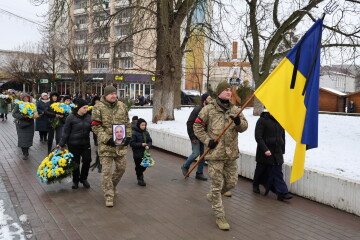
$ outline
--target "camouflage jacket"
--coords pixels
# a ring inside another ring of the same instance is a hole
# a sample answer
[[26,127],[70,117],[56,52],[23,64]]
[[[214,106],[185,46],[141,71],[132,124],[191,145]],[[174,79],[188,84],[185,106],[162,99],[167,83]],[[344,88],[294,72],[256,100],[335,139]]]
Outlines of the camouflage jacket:
[[92,128],[93,132],[97,135],[98,141],[99,151],[99,156],[106,156],[110,157],[123,156],[127,153],[127,146],[118,146],[114,147],[106,145],[108,140],[113,137],[112,132],[112,124],[126,124],[126,137],[131,137],[131,125],[129,119],[128,112],[125,105],[120,101],[113,103],[108,102],[102,97],[99,103],[94,106],[92,110]]
[[[210,141],[215,139],[219,135],[229,122],[231,120],[230,117],[236,115],[240,109],[234,105],[230,105],[229,109],[225,109],[219,106],[219,105],[215,98],[214,100],[204,107],[200,112],[193,126],[195,134],[202,143],[207,147]],[[207,160],[234,160],[239,157],[238,140],[238,132],[243,132],[247,129],[248,125],[247,121],[242,113],[239,115],[242,122],[238,126],[233,123],[218,141],[218,145],[213,149],[209,151],[205,158]]]

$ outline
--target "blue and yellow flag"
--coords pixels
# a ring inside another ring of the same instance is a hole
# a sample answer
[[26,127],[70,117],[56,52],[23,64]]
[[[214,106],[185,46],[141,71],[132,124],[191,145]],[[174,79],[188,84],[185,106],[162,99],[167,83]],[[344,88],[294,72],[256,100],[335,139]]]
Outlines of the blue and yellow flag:
[[290,135],[296,142],[296,147],[292,169],[290,183],[294,182],[301,178],[304,170],[305,150],[318,147],[318,113],[319,91],[320,63],[320,55],[321,39],[323,22],[320,18],[315,23],[280,63],[258,89],[254,93],[267,109]]

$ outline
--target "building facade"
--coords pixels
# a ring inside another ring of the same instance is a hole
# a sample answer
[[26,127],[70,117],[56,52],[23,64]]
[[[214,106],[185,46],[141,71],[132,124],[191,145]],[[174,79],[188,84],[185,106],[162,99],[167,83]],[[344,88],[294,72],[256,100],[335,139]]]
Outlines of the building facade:
[[[139,22],[138,13],[135,15],[131,0],[113,0],[103,1],[81,0],[71,0],[69,3],[68,16],[64,16],[62,31],[62,36],[66,36],[67,42],[65,57],[69,68],[65,71],[57,73],[55,79],[55,89],[62,94],[73,94],[77,92],[77,85],[75,79],[74,69],[71,68],[72,62],[81,63],[87,93],[93,93],[102,94],[103,87],[108,84],[113,84],[118,86],[118,93],[119,97],[129,97],[134,99],[138,95],[143,95],[151,98],[153,89],[155,64],[153,52],[154,40],[153,34],[150,31],[145,34],[133,34],[136,30],[136,26],[133,22]],[[50,10],[51,8],[54,1],[50,1]],[[54,31],[59,31],[60,26]],[[146,22],[146,24],[155,24]]]

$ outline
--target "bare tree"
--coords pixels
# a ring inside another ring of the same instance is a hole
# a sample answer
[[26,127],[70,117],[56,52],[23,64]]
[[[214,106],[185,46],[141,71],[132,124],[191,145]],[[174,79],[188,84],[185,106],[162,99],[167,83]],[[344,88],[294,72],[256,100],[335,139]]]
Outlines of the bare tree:
[[8,56],[4,61],[3,66],[3,71],[7,72],[14,78],[16,82],[29,85],[31,88],[34,95],[37,94],[37,84],[39,84],[39,80],[44,76],[43,72],[44,64],[44,56],[41,54],[39,44],[25,44],[12,54]]
[[[322,9],[328,1],[320,0],[305,1],[291,0],[277,0],[273,1],[261,0],[244,0],[247,6],[241,15],[239,22],[246,27],[246,32],[242,38],[251,67],[254,79],[257,87],[267,78],[274,65],[274,61],[282,58],[286,55],[293,45],[294,30],[298,26],[310,26],[322,12]],[[345,17],[351,15],[358,16],[360,9],[360,4],[353,1],[338,1],[340,5],[339,10],[329,17],[332,21],[325,21],[322,45],[323,51],[328,48],[338,48],[345,54],[346,49],[350,50],[345,58],[348,60],[358,55],[360,44],[360,26],[358,17],[351,19]],[[254,115],[260,114],[262,110],[262,106],[259,101],[255,101]],[[308,28],[304,27],[299,35],[302,36]],[[328,56],[334,57],[333,52],[328,51]]]

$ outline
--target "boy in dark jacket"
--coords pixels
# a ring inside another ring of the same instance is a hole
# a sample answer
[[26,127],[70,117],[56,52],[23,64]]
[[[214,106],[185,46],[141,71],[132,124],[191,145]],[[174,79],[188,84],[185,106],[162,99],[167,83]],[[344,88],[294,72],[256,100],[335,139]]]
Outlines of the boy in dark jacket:
[[149,149],[152,145],[152,140],[149,133],[146,129],[147,125],[147,123],[144,119],[140,118],[140,120],[139,118],[132,134],[130,145],[132,147],[133,153],[133,159],[134,157],[136,176],[137,174],[138,185],[142,186],[146,186],[144,179],[143,173],[146,169],[146,167],[141,166],[142,158],[143,158],[145,149]]

